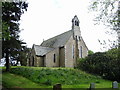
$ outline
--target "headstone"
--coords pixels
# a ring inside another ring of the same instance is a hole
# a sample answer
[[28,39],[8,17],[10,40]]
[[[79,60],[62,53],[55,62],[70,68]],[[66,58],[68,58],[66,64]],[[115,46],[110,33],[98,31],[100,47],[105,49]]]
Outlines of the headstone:
[[95,88],[95,83],[91,83],[90,86],[90,90],[94,90]]
[[53,90],[62,90],[61,85],[62,84],[57,84],[53,86]]
[[20,61],[19,61],[17,65],[17,66],[21,66]]
[[112,84],[112,88],[118,88],[118,84],[117,81],[114,81]]

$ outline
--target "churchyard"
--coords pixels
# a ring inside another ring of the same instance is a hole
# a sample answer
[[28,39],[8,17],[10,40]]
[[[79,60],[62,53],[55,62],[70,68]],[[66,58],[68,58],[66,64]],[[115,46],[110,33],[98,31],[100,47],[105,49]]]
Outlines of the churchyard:
[[84,88],[86,89],[91,87],[92,88],[107,88],[112,89],[114,87],[120,88],[120,83],[118,83],[111,81],[103,79],[99,76],[95,75],[92,75],[83,71],[77,69],[69,68],[57,68],[39,67],[32,67],[18,66],[14,66],[16,67],[12,67],[11,71],[8,73],[9,72],[4,72],[5,67],[3,67],[2,79],[2,83],[3,87],[8,88],[44,88],[50,88],[52,89],[54,85],[59,84],[61,84],[61,88]]

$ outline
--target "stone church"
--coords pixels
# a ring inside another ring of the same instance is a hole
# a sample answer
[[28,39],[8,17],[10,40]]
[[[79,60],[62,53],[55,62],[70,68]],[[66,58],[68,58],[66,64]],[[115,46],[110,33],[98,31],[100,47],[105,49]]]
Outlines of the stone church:
[[81,33],[79,25],[80,22],[77,16],[75,15],[73,19],[72,20],[72,29],[68,31],[56,36],[42,42],[41,45],[36,45],[34,44],[30,53],[29,58],[28,64],[29,66],[44,67],[76,67],[77,63],[77,59],[79,58],[83,58],[87,56],[88,54],[88,49],[81,35]]

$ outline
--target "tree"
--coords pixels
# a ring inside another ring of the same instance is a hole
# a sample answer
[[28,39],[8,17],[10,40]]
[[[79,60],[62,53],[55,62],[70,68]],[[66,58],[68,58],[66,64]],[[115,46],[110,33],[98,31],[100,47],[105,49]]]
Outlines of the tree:
[[26,66],[27,64],[28,55],[31,49],[26,47],[27,46],[23,46],[23,49],[20,51],[19,56],[17,59],[19,61],[20,61],[22,66]]
[[[111,71],[112,69],[115,75],[116,73],[116,76],[117,78],[120,73],[119,70],[120,72],[120,1],[118,0],[95,0],[93,1],[92,2],[90,9],[94,11],[95,11],[99,12],[96,14],[99,16],[96,16],[95,21],[100,22],[101,20],[104,24],[104,25],[108,26],[111,30],[116,32],[118,37],[118,41],[117,41],[118,43],[117,50],[115,50],[116,52],[115,54],[114,49],[111,51],[107,51],[109,52],[108,55],[108,56],[113,58],[113,59],[108,67],[111,66],[110,69],[111,67]],[[109,32],[111,32],[110,30]],[[117,59],[116,57],[117,55]],[[108,72],[107,74],[109,74]],[[112,75],[112,73],[110,74]],[[114,74],[113,76],[114,78]]]
[[21,15],[25,12],[23,11],[27,11],[28,4],[25,2],[18,2],[14,1],[12,2],[2,2],[2,57],[5,57],[6,59],[6,71],[9,71],[10,70],[10,66],[9,57],[17,57],[19,56],[19,52],[21,51],[23,47],[22,48],[22,44],[26,44],[20,40],[19,39],[19,35],[20,31],[19,27],[19,23],[18,20],[19,22]]
[[95,21],[100,22],[101,21],[106,25],[112,30],[116,32],[117,32],[118,39],[117,43],[118,41],[118,47],[117,45],[118,49],[118,62],[120,65],[120,1],[118,0],[96,0],[92,1],[92,3],[90,9],[98,12],[97,16],[98,15],[97,17],[96,15]]
[[[120,31],[120,1],[118,0],[94,0],[90,6],[90,10],[96,11],[97,13],[97,15],[95,19],[93,19],[99,23],[101,20],[104,24],[105,25],[106,25],[112,30],[116,31],[118,34]],[[117,43],[120,43],[120,39],[119,41],[120,33],[118,36],[118,40],[119,42]]]
[[118,27],[120,24],[119,25],[120,21],[119,22],[120,15],[119,17],[120,13],[119,6],[120,8],[119,3],[120,3],[119,0],[95,0],[93,1],[92,2],[92,3],[90,7],[91,10],[97,11],[98,14],[97,15],[95,19],[95,20],[99,22],[100,21],[104,22],[104,24],[110,27],[113,27],[110,29],[112,29],[116,30],[120,28]]
[[90,55],[86,57],[79,60],[78,67],[79,68],[90,73],[99,75],[106,79],[111,80],[115,81],[113,80],[115,80],[120,82],[120,76],[119,78],[120,73],[119,66],[120,66],[118,62],[117,61],[117,53],[118,49],[116,48],[114,49],[112,49],[106,52],[98,52]]
[[88,50],[88,55],[94,54],[94,52],[90,50]]
[[[2,24],[1,26],[2,22],[2,15],[1,17],[2,13],[2,3],[0,1],[0,48],[2,48]],[[0,60],[2,58],[2,54],[0,54]],[[2,53],[2,49],[0,49],[0,53]]]

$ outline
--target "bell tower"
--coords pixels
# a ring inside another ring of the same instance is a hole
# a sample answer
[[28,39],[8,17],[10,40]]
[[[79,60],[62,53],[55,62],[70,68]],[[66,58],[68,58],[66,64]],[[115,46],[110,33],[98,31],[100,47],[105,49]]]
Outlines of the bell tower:
[[78,17],[77,18],[76,14],[72,20],[72,28],[73,34],[73,38],[75,41],[75,60],[74,65],[76,68],[77,64],[77,60],[79,57],[79,43],[81,40],[81,34],[79,24],[80,23]]
[[72,20],[72,24],[73,36],[75,38],[78,40],[80,39],[81,34],[79,24],[80,23],[78,18],[76,14]]

